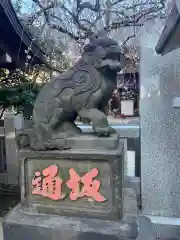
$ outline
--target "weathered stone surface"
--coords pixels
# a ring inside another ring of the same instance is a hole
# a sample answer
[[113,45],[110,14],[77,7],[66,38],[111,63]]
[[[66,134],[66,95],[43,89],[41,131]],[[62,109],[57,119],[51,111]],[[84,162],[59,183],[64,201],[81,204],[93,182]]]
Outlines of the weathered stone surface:
[[[61,151],[41,151],[21,150],[19,155],[21,160],[21,192],[22,204],[24,211],[30,212],[54,214],[72,216],[84,217],[100,219],[117,220],[122,219],[123,212],[122,205],[122,192],[123,170],[123,163],[124,159],[123,144],[119,142],[117,148],[112,150],[100,149],[73,149]],[[39,195],[33,195],[32,192],[34,188],[32,185],[32,181],[34,178],[35,172],[41,172],[51,165],[55,165],[58,167],[59,171],[57,176],[61,178],[62,182],[62,193],[65,197],[56,201],[54,201],[48,197],[46,197]],[[97,191],[107,200],[99,202],[91,196],[84,196],[72,201],[70,198],[71,190],[68,186],[67,183],[70,178],[70,169],[73,168],[80,177],[82,177],[93,169],[97,169],[98,173],[93,180],[100,181],[100,187]],[[88,141],[81,144],[87,147]]]
[[29,147],[34,150],[46,150],[59,149],[59,150],[71,148],[72,146],[67,143],[67,138],[74,136],[79,137],[81,134],[81,129],[77,127],[74,122],[78,116],[91,122],[95,133],[98,136],[108,136],[115,132],[108,124],[106,113],[106,108],[113,91],[116,87],[117,72],[121,71],[122,65],[122,56],[120,47],[116,41],[104,35],[98,35],[91,38],[89,43],[85,47],[81,59],[70,69],[66,72],[52,79],[42,88],[34,104],[33,117],[33,123],[32,128],[21,131],[17,134],[17,142],[20,148]]
[[78,137],[76,136],[67,138],[67,143],[74,149],[101,149],[112,150],[117,148],[119,143],[119,137],[116,133],[109,137],[108,138],[106,137],[97,138],[92,132],[88,133],[85,133],[81,135]]
[[4,240],[12,240],[16,239],[21,240],[27,239],[32,240],[38,240],[40,239],[47,240],[51,239],[56,240],[73,240],[71,239],[80,240],[129,240],[136,239],[138,234],[137,229],[137,225],[136,221],[131,222],[127,223],[119,222],[115,222],[99,220],[92,219],[74,218],[58,216],[49,215],[45,215],[27,214],[22,212],[20,206],[18,206],[10,212],[6,217],[3,222],[3,228]]
[[[151,222],[149,218],[145,216],[141,216],[141,215],[137,217],[138,227],[138,240],[155,240],[154,235],[153,227]],[[163,240],[162,238],[161,240]]]

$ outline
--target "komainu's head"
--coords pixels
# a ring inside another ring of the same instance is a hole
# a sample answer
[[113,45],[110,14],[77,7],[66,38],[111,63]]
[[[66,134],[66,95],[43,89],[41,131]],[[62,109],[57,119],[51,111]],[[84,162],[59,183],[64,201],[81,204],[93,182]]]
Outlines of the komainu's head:
[[120,47],[116,41],[106,36],[99,36],[97,35],[90,40],[89,44],[87,44],[84,48],[84,52],[82,57],[92,62],[97,69],[107,74],[108,73],[112,73],[116,74],[118,72],[122,69],[122,57],[123,55],[121,51]]

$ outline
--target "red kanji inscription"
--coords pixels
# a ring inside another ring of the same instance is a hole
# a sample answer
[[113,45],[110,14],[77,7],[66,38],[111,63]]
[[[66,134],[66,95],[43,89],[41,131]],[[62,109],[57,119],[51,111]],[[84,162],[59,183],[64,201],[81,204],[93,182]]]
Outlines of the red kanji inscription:
[[56,165],[52,165],[42,171],[42,175],[39,171],[35,172],[34,180],[33,178],[32,183],[33,188],[34,186],[32,193],[34,195],[40,195],[49,198],[53,200],[59,200],[64,198],[66,194],[62,194],[62,180],[58,175],[57,177],[58,172],[58,168]]
[[[73,201],[77,200],[79,198],[84,197],[84,196],[93,198],[95,201],[99,202],[103,202],[107,200],[99,191],[100,187],[100,181],[96,180],[93,180],[98,174],[99,173],[97,168],[94,168],[87,173],[82,177],[79,176],[73,168],[71,168],[70,170],[69,168],[70,180],[67,181],[67,186],[72,190],[70,194],[70,199]],[[80,189],[80,184],[83,184],[83,186],[81,190]]]

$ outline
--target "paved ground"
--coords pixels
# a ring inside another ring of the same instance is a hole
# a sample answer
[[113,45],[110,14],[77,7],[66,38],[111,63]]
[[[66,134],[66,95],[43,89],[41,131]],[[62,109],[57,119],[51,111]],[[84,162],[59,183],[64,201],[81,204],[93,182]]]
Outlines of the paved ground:
[[2,227],[1,223],[4,215],[18,203],[19,203],[20,199],[20,196],[18,195],[7,194],[5,195],[1,194],[0,197],[0,240],[3,240]]

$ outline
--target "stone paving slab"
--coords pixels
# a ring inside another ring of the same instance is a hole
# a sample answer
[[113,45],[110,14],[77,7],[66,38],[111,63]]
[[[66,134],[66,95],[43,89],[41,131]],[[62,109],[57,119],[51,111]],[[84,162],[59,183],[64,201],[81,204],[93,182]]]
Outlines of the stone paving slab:
[[[136,215],[138,211],[136,197],[135,191],[132,189],[128,188],[124,188],[123,190],[124,200],[124,207],[125,215],[125,219],[128,218],[130,217],[128,216],[136,216]],[[3,240],[3,235],[1,222],[2,220],[2,218],[0,218],[0,240]]]
[[[130,217],[137,216],[138,212],[137,201],[136,194],[134,190],[135,189],[129,188],[125,188],[123,189],[124,201],[124,205],[125,219],[128,219]],[[3,240],[3,236],[2,225],[1,223],[3,218],[1,216],[0,218],[0,240]],[[155,238],[153,239],[151,238],[150,240],[178,240],[176,239],[169,238],[163,239]],[[139,238],[136,240],[149,240],[149,239],[147,235],[146,236],[147,232],[146,229],[145,232],[146,239]],[[145,229],[145,228],[144,223],[143,225],[143,229]],[[149,228],[149,226],[146,227]]]

